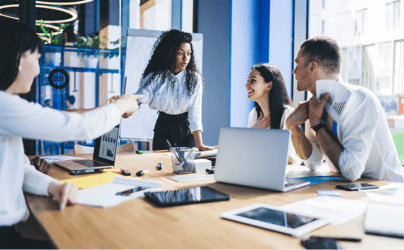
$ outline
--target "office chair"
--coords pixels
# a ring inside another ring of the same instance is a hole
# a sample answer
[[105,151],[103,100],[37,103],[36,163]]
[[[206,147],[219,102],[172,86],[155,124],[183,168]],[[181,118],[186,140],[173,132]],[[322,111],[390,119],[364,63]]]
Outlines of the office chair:
[[[74,154],[92,154],[94,151],[94,147],[79,145],[80,144],[75,144],[74,147]],[[135,151],[135,147],[133,143],[125,143],[127,144],[118,145],[117,149],[117,153],[128,152],[133,152]]]

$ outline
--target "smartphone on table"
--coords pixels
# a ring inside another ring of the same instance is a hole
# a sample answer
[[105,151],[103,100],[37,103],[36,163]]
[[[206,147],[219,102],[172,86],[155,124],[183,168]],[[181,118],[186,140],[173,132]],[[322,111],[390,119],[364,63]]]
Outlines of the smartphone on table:
[[350,191],[355,191],[371,189],[375,189],[379,188],[378,186],[366,183],[356,183],[354,184],[349,184],[341,185],[337,185],[336,188],[339,189]]
[[335,239],[324,237],[311,237],[308,239],[303,239],[301,242],[302,245],[307,249],[340,249],[341,247]]

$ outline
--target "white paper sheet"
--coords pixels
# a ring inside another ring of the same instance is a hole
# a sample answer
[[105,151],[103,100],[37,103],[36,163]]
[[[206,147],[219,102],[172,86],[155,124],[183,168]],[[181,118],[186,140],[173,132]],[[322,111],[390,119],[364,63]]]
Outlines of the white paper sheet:
[[316,82],[316,90],[317,88],[316,95],[317,100],[319,103],[325,93],[330,93],[330,97],[325,106],[323,115],[322,120],[326,125],[327,128],[331,131],[338,137],[338,132],[337,127],[341,120],[341,115],[346,104],[349,98],[351,93],[346,86],[342,83],[338,81],[332,80],[320,80]]
[[[143,196],[144,192],[155,191],[159,190],[164,186],[161,182],[138,179],[118,176],[116,176],[111,183],[105,184],[91,188],[83,189],[79,191],[80,195],[79,197],[78,204],[90,206],[103,207],[108,207],[116,205],[121,203],[138,197]],[[123,191],[140,186],[144,187],[146,186],[150,188],[131,194],[127,196],[117,195],[115,194]]]
[[40,157],[40,158],[45,160],[49,163],[51,163],[59,161],[76,160],[86,159],[87,158],[77,157],[61,155],[51,155],[53,156],[48,156]]
[[308,199],[292,203],[282,206],[283,208],[296,213],[302,213],[313,216],[320,217],[331,218],[330,224],[343,224],[359,216],[363,215],[366,211],[367,206],[368,202],[359,201],[336,197],[326,196],[319,196],[317,197]]
[[404,206],[404,184],[400,183],[391,183],[386,185],[379,187],[379,189],[368,190],[367,189],[366,194],[371,202],[387,204],[398,205]]
[[197,181],[204,180],[214,180],[214,174],[190,174],[188,175],[171,176],[166,178],[173,180],[177,182]]

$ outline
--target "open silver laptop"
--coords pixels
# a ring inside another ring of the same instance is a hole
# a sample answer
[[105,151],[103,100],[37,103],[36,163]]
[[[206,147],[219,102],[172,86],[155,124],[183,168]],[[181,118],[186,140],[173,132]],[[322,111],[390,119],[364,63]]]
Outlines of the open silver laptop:
[[102,169],[108,168],[112,168],[115,162],[119,133],[119,124],[111,130],[111,131],[96,139],[95,142],[93,157],[93,160],[76,160],[55,162],[54,163],[67,170],[72,174],[76,174],[92,172],[102,172]]
[[272,129],[256,129],[234,128],[221,128],[219,136],[219,148],[216,161],[215,172],[215,180],[222,182],[259,188],[281,191],[287,191],[309,185],[309,182],[298,180],[285,178],[288,155],[288,148],[290,135],[290,131],[286,130]]

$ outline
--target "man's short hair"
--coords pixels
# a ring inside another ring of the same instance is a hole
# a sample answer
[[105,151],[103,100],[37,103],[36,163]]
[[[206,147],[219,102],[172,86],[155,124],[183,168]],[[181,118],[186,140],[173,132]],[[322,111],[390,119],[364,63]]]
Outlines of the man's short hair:
[[327,74],[334,73],[339,73],[341,64],[341,55],[340,48],[335,40],[331,38],[323,36],[319,36],[306,40],[301,46],[302,51],[302,55],[305,60],[305,68],[311,62],[316,61],[319,65]]

